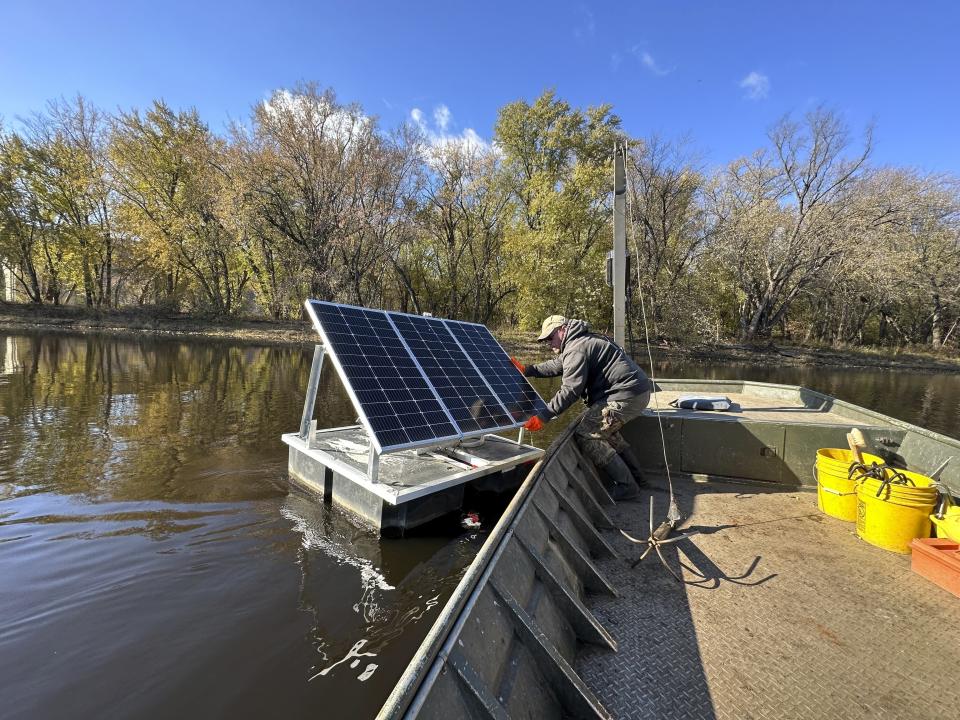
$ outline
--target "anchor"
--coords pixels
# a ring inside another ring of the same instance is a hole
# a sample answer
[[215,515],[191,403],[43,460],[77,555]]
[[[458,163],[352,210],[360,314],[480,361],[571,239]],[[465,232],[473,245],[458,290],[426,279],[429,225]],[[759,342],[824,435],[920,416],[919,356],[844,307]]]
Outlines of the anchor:
[[638,559],[631,564],[631,568],[635,568],[651,551],[655,550],[662,564],[673,576],[677,581],[682,583],[683,579],[667,563],[661,551],[661,546],[694,536],[698,531],[683,533],[674,537],[669,537],[676,525],[682,517],[671,497],[671,506],[667,518],[654,529],[654,519],[653,496],[650,500],[649,529],[649,536],[646,540],[636,538],[621,529],[621,534],[630,541],[635,544],[647,546]]

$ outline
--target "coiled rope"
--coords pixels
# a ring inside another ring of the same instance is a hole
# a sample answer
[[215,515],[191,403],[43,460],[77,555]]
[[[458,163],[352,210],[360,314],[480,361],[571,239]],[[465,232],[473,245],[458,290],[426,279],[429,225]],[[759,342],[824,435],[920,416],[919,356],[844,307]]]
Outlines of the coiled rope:
[[860,480],[868,478],[878,480],[880,484],[875,496],[879,497],[890,485],[915,486],[914,481],[894,467],[884,464],[873,462],[868,466],[862,463],[853,462],[848,469],[848,479],[853,481],[854,475],[858,475]]

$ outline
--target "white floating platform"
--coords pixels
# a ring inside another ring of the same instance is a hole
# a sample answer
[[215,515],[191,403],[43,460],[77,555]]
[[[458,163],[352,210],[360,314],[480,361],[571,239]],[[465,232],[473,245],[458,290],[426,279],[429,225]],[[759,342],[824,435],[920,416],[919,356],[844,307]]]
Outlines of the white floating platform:
[[470,484],[483,490],[504,491],[518,485],[530,467],[520,468],[519,478],[515,471],[519,465],[531,464],[544,454],[544,450],[495,435],[485,435],[480,442],[423,450],[406,450],[379,456],[376,481],[367,476],[371,445],[365,430],[358,425],[317,431],[311,443],[296,433],[284,434],[281,439],[289,446],[289,475],[299,484],[357,515],[382,533],[398,534],[448,513],[462,509],[465,485]]

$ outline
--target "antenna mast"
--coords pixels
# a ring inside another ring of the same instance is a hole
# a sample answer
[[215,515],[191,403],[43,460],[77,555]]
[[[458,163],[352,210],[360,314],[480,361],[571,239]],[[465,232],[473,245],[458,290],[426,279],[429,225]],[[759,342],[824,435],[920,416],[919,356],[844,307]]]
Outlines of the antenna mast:
[[614,335],[614,342],[625,348],[626,288],[627,259],[626,238],[626,193],[625,160],[626,148],[624,144],[618,142],[615,147],[614,162],[614,234],[612,268]]

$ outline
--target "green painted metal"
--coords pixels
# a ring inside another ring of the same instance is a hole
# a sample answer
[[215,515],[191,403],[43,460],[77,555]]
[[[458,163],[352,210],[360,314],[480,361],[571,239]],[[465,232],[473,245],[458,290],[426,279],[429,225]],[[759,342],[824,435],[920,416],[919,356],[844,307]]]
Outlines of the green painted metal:
[[[902,460],[909,468],[921,473],[931,473],[945,460],[952,458],[939,479],[955,495],[960,494],[960,441],[804,387],[742,381],[665,379],[658,381],[658,389],[688,393],[721,394],[747,394],[770,399],[778,399],[805,407],[841,413],[853,423],[829,424],[798,421],[735,419],[727,417],[662,417],[668,460],[673,471],[763,481],[797,487],[815,485],[811,470],[817,449],[824,447],[847,448],[846,433],[854,426],[862,430],[870,447]],[[656,417],[648,415],[634,421],[622,431],[647,468],[663,470],[663,451]]]
[[783,478],[784,426],[776,424],[697,421],[684,419],[682,423],[680,469],[685,472],[734,477],[773,482],[780,482]]
[[[615,647],[608,632],[589,611],[583,601],[587,592],[617,593],[591,557],[591,551],[606,554],[586,520],[607,517],[589,482],[583,486],[595,501],[585,505],[569,479],[575,470],[585,473],[586,462],[570,439],[577,421],[556,439],[543,460],[530,473],[441,614],[380,715],[382,719],[469,717],[609,717],[609,713],[588,691],[570,665],[579,641]],[[679,416],[663,417],[668,459],[672,471],[768,482],[791,487],[815,484],[811,470],[819,447],[845,447],[850,424]],[[657,384],[663,389],[714,394],[752,394],[823,411],[834,409],[862,429],[869,444],[899,456],[911,467],[928,474],[947,458],[952,458],[941,477],[956,495],[960,487],[960,442],[802,387],[743,382],[663,380]],[[663,452],[657,418],[647,414],[624,427],[624,434],[648,467],[662,469]],[[556,498],[562,487],[570,491],[565,503]]]

